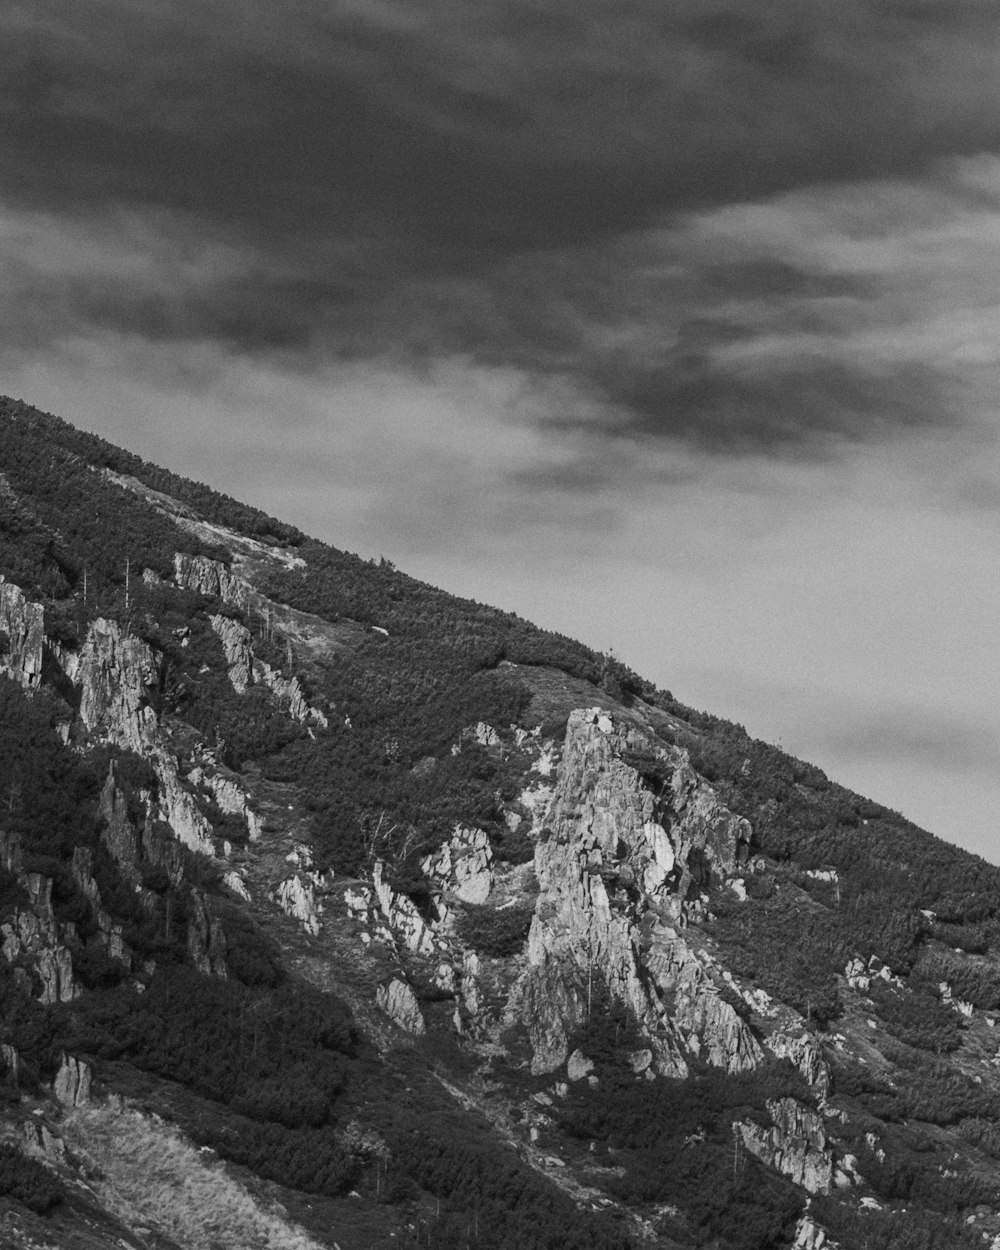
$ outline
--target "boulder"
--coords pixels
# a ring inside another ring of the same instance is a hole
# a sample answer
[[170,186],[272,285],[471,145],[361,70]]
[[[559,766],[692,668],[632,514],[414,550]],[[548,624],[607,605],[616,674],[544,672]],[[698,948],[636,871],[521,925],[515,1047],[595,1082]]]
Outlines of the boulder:
[[89,1064],[63,1053],[60,1067],[53,1082],[53,1093],[56,1099],[64,1108],[71,1109],[89,1103],[92,1074]]
[[399,1027],[414,1035],[422,1035],[427,1029],[413,990],[407,983],[395,977],[390,983],[379,987],[376,994],[376,1003],[379,1009],[386,1013]]

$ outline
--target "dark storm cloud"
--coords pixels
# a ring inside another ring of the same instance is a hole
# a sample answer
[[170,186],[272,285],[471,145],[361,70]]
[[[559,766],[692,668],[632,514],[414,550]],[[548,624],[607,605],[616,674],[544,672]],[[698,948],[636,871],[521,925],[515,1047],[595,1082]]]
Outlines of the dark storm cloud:
[[[577,379],[583,396],[608,405],[607,434],[680,437],[713,450],[820,448],[950,419],[933,371],[792,360],[759,378],[720,359],[725,344],[778,330],[834,333],[850,307],[860,315],[878,283],[789,260],[776,246],[743,256],[689,258],[661,232],[714,207],[765,199],[818,182],[920,172],[940,158],[1000,144],[996,10],[985,0],[773,0],[750,8],[731,0],[514,2],[438,0],[267,3],[35,0],[6,6],[0,18],[5,63],[0,82],[0,198],[14,211],[107,227],[114,213],[164,216],[174,251],[153,256],[145,275],[49,275],[32,289],[39,307],[18,328],[29,339],[70,325],[164,339],[214,339],[253,355],[269,351],[355,358],[388,354],[417,361],[454,355]],[[184,264],[185,254],[228,252],[224,266]]]

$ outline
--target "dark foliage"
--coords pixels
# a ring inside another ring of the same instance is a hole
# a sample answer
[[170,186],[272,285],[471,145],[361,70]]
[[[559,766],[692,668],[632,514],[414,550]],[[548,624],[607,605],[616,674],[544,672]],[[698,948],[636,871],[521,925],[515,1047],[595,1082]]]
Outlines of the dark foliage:
[[[387,1136],[395,1167],[447,1205],[445,1225],[438,1231],[444,1234],[447,1226],[465,1235],[464,1244],[482,1250],[627,1250],[632,1245],[625,1232],[612,1220],[582,1212],[567,1195],[526,1166],[511,1149],[496,1145],[485,1131],[475,1132],[471,1125],[461,1132],[453,1120],[433,1118],[408,1125],[402,1113]],[[435,1246],[449,1243],[434,1241]]]
[[347,1080],[354,1044],[348,1011],[333,999],[300,986],[283,985],[273,989],[248,987],[202,976],[185,967],[158,972],[142,995],[125,986],[99,998],[87,997],[71,1015],[74,1049],[108,1058],[126,1058],[138,1066],[187,1085],[210,1098],[230,1105],[247,1118],[292,1128],[319,1127],[335,1119],[335,1103]]
[[[799,1074],[785,1061],[739,1076],[727,1076],[712,1068],[687,1080],[638,1081],[622,1060],[633,1043],[621,1033],[618,1067],[599,1065],[600,1079],[596,1088],[578,1085],[560,1117],[561,1126],[571,1135],[599,1146],[597,1158],[610,1149],[624,1173],[609,1184],[610,1192],[624,1201],[669,1202],[683,1213],[663,1230],[680,1239],[693,1238],[698,1245],[714,1244],[747,1250],[775,1245],[788,1234],[802,1206],[795,1188],[762,1167],[742,1149],[734,1126],[742,1120],[770,1124],[767,1100],[790,1095],[808,1102],[812,1096]],[[594,1035],[585,1040],[588,1054],[611,1059],[609,1034],[604,1047]]]
[[504,958],[518,953],[523,949],[534,914],[534,905],[531,901],[500,909],[487,905],[477,906],[467,905],[457,920],[456,927],[457,936],[463,943],[484,954],[497,958]]
[[27,1157],[13,1146],[6,1143],[0,1143],[0,1195],[16,1199],[38,1214],[45,1214],[64,1199],[65,1191],[57,1179],[37,1161]]

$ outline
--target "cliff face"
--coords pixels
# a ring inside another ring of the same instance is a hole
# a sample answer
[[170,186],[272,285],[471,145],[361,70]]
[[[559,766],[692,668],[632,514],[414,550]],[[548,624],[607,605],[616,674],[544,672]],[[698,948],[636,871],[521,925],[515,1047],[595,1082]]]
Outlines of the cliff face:
[[41,681],[44,637],[43,608],[41,604],[28,601],[20,587],[4,580],[0,574],[0,669],[26,689],[36,688]]
[[204,556],[194,556],[184,553],[177,553],[174,560],[175,580],[180,587],[211,597],[217,597],[226,603],[241,608],[247,608],[253,589],[249,582],[224,563]]
[[[540,889],[528,942],[528,969],[510,1011],[523,1014],[532,1040],[535,1072],[553,1071],[567,1059],[569,1034],[589,1015],[596,982],[631,1009],[645,1034],[659,1074],[681,1076],[688,1072],[688,1056],[700,1054],[728,1072],[753,1068],[763,1056],[759,1045],[732,1006],[722,1000],[710,967],[682,936],[688,910],[700,907],[700,892],[734,872],[750,838],[748,823],[726,811],[712,791],[694,774],[683,751],[657,744],[636,727],[614,722],[608,714],[590,709],[570,715],[556,787],[543,818],[534,862]],[[654,759],[662,779],[656,794],[627,760],[639,754]]]
[[144,754],[153,743],[157,726],[156,705],[159,693],[159,670],[151,648],[141,639],[123,633],[117,622],[100,618],[90,626],[81,654],[79,677],[81,688],[80,717],[85,728],[139,754]]

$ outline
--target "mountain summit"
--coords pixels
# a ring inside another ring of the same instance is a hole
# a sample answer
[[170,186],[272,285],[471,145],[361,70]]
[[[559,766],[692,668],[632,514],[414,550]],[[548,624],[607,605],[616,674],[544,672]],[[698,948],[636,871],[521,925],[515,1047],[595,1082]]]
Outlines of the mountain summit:
[[721,719],[690,709],[607,655],[303,536],[298,530],[11,399],[0,404],[0,1245],[98,1250],[454,1248],[500,1250],[975,1248],[1000,1244],[1000,869],[945,843]]

